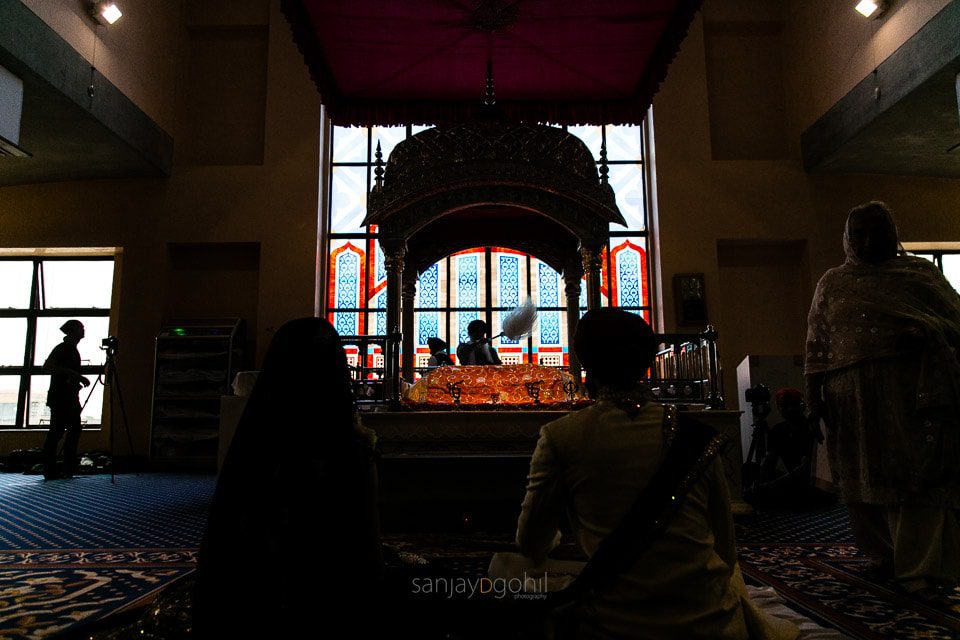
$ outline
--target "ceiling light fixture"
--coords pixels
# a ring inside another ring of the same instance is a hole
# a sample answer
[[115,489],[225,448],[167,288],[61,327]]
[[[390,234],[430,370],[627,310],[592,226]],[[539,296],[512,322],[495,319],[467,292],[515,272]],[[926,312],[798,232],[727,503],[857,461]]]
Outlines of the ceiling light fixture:
[[862,0],[856,5],[855,9],[866,18],[878,18],[885,12],[887,3],[883,0]]
[[114,24],[123,15],[116,3],[110,0],[91,2],[88,5],[88,11],[91,16],[98,24],[105,25]]

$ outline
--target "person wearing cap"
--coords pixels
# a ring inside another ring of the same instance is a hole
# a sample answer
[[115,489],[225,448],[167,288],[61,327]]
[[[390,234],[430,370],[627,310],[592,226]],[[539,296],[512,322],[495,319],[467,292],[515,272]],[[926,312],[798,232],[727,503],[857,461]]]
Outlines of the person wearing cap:
[[613,307],[588,311],[578,323],[573,347],[586,372],[586,387],[595,403],[543,426],[532,458],[515,538],[519,551],[535,568],[548,564],[547,555],[560,541],[559,526],[565,512],[580,547],[591,560],[576,579],[595,578],[575,601],[576,638],[796,639],[798,627],[766,615],[751,602],[737,562],[729,493],[719,452],[725,436],[667,406],[654,402],[643,381],[656,353],[656,340],[650,326],[639,316]]
[[814,445],[814,436],[808,428],[803,394],[798,388],[780,388],[775,394],[775,403],[783,420],[770,428],[767,456],[763,461],[764,474],[767,478],[779,476],[778,466],[781,461],[787,471],[807,483],[809,479],[811,457]]
[[453,362],[448,352],[448,346],[445,341],[437,337],[430,337],[427,341],[431,356],[428,362],[428,367],[433,368],[444,366],[452,366]]
[[[46,403],[50,410],[50,427],[43,445],[44,467],[44,477],[48,480],[71,477],[77,466],[77,449],[82,429],[79,389],[90,385],[90,381],[81,374],[81,360],[77,345],[86,333],[80,320],[70,319],[59,328],[64,334],[63,341],[53,349],[43,365],[43,371],[51,377]],[[56,468],[57,448],[65,432],[66,436],[64,444],[64,467],[61,471]]]

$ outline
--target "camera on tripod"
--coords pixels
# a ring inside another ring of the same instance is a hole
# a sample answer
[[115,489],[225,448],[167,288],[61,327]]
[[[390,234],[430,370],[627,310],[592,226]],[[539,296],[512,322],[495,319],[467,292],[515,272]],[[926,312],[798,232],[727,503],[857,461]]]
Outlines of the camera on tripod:
[[100,349],[105,351],[108,359],[115,355],[119,345],[119,339],[115,336],[109,336],[109,337],[102,339]]
[[766,418],[771,413],[770,399],[771,401],[771,395],[768,387],[762,384],[758,384],[753,387],[749,388],[745,391],[745,400],[751,404],[752,414],[754,418],[755,422]]
[[769,389],[764,384],[757,384],[756,386],[749,388],[745,391],[745,400],[749,403],[769,403],[771,398]]

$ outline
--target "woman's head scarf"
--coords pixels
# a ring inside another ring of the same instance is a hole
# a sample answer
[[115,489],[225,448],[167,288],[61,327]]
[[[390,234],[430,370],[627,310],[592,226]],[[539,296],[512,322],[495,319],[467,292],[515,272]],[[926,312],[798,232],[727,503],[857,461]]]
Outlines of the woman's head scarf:
[[903,249],[899,242],[897,226],[891,210],[884,202],[872,201],[853,208],[848,214],[843,237],[843,245],[847,263],[855,265],[876,264],[903,253]]
[[[229,457],[262,456],[271,446],[294,447],[321,458],[327,448],[346,442],[354,433],[355,402],[346,357],[336,330],[325,319],[309,317],[289,321],[277,330],[269,346],[246,408],[238,426]],[[253,446],[245,447],[249,441]]]

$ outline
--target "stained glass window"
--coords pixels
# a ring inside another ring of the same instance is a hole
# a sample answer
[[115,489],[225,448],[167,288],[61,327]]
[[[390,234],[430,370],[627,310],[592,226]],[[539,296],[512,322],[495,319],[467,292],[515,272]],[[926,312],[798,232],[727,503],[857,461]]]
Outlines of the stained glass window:
[[[565,367],[568,363],[566,299],[562,275],[535,257],[502,247],[479,247],[447,256],[419,275],[415,307],[415,366],[424,366],[429,356],[427,339],[436,336],[447,342],[453,355],[459,342],[466,339],[466,326],[474,319],[484,319],[497,334],[503,315],[530,298],[539,308],[539,318],[532,336],[519,340],[499,339],[497,348],[504,363],[538,363]],[[383,335],[386,331],[386,273],[376,230],[361,227],[373,173],[374,152],[379,142],[385,161],[398,142],[428,127],[331,127],[332,157],[326,227],[327,265],[326,314],[341,335]],[[603,250],[601,304],[622,307],[650,318],[648,238],[643,126],[569,126],[568,131],[582,139],[599,162],[601,146],[606,142],[610,182],[627,225],[610,224],[609,245]],[[367,354],[369,367],[378,366],[379,347]],[[580,296],[581,315],[586,309],[585,281]],[[348,353],[355,360],[359,354]]]

